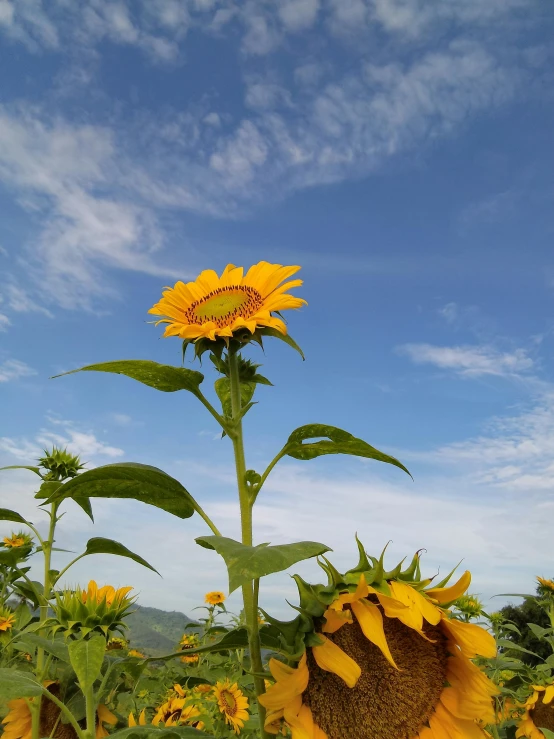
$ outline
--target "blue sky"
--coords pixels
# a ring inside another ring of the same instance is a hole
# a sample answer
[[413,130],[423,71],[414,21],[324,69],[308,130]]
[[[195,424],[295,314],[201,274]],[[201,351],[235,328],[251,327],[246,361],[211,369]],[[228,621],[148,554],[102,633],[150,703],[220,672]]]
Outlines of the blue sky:
[[[49,443],[66,444],[92,466],[118,461],[144,461],[179,477],[228,535],[238,536],[230,447],[192,397],[160,394],[120,377],[77,375],[50,381],[49,376],[95,361],[138,357],[179,364],[180,341],[162,339],[145,314],[167,283],[194,278],[201,269],[262,261],[302,265],[304,308],[289,317],[290,332],[306,351],[305,363],[278,341],[249,355],[261,361],[276,388],[262,388],[246,423],[249,467],[263,468],[295,426],[312,422],[334,424],[401,458],[414,474],[414,483],[398,470],[347,457],[283,463],[264,489],[255,518],[257,541],[321,540],[333,548],[336,566],[348,568],[355,558],[354,531],[376,553],[390,540],[391,562],[425,546],[429,573],[448,570],[462,558],[475,575],[472,590],[487,599],[499,592],[529,592],[535,575],[552,575],[554,465],[553,302],[554,152],[552,145],[554,8],[532,0],[462,0],[434,3],[417,0],[97,0],[81,1],[0,0],[0,464],[28,463]],[[71,505],[61,525],[67,547],[78,551],[88,536],[111,536],[145,556],[163,574],[163,580],[130,562],[88,557],[73,570],[71,582],[90,579],[137,586],[141,603],[190,612],[207,590],[225,588],[225,571],[217,556],[195,546],[193,538],[206,532],[201,520],[180,521],[150,507],[97,501],[94,527]],[[33,508],[33,480],[25,473],[2,473],[0,503],[45,524]],[[283,599],[294,599],[294,586],[285,574],[266,580],[262,602],[283,617],[290,612]],[[307,578],[319,577],[314,562],[297,567]]]

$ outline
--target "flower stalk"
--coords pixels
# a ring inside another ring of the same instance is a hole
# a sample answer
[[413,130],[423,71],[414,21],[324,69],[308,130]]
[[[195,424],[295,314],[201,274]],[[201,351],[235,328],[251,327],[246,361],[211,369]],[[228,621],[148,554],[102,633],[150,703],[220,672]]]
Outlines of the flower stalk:
[[[239,356],[237,352],[230,349],[228,355],[233,427],[229,434],[233,444],[239,499],[241,522],[242,543],[247,546],[252,546],[253,542],[252,519],[252,510],[254,502],[251,498],[246,483],[246,467],[241,412],[241,399],[239,369]],[[259,580],[245,584],[242,588],[243,602],[249,641],[249,649],[256,693],[257,698],[265,692],[264,680],[259,676],[263,671],[258,619],[258,605],[257,600]],[[267,739],[268,735],[265,730],[265,709],[258,701],[258,711],[260,726],[260,738]]]

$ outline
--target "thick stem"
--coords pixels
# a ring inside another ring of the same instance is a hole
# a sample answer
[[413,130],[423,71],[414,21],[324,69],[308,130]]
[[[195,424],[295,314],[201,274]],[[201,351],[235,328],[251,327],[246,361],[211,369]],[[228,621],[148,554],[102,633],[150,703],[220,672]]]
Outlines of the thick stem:
[[93,688],[92,686],[87,690],[85,692],[86,718],[86,732],[89,739],[95,739],[96,731],[96,708]]
[[[48,616],[49,599],[51,594],[51,557],[57,519],[58,503],[52,503],[49,512],[50,520],[49,530],[47,539],[41,541],[44,560],[44,569],[43,592],[39,612],[39,623],[41,624],[45,622]],[[40,731],[40,718],[41,696],[37,696],[37,700],[32,703],[32,739],[39,739]],[[37,648],[37,667],[36,671],[37,679],[41,685],[45,677],[45,651],[41,648]],[[43,635],[39,629],[39,635]]]
[[[229,434],[233,444],[240,506],[242,543],[251,547],[253,542],[252,527],[252,505],[246,483],[246,470],[242,426],[242,422],[240,418],[241,408],[241,400],[238,358],[235,352],[229,351],[228,358],[232,409],[234,428]],[[257,582],[245,584],[242,588],[244,610],[249,639],[249,647],[252,672],[257,673],[263,672],[263,667],[259,631],[257,601]],[[258,703],[258,711],[260,726],[260,735],[263,739],[267,739],[268,735],[265,730],[265,708]],[[255,675],[254,682],[257,697],[265,692],[264,679]]]

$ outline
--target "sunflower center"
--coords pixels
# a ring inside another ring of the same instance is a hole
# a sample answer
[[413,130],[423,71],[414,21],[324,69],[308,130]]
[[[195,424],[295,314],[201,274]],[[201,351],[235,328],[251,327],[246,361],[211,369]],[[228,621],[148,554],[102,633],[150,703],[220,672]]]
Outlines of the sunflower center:
[[336,674],[319,669],[310,651],[308,657],[310,676],[309,684],[302,700],[311,708],[315,722],[332,739],[415,739],[434,711],[445,684],[447,660],[446,640],[439,627],[425,627],[425,633],[433,642],[426,641],[416,632],[395,619],[384,618],[384,630],[392,654],[399,670],[392,667],[377,647],[367,640],[356,622],[344,626],[330,638],[360,665],[362,672],[357,685],[351,689]]
[[218,288],[199,300],[192,303],[185,313],[186,318],[190,323],[201,324],[212,322],[221,328],[227,326],[238,316],[247,319],[263,306],[263,296],[253,287],[242,285]]
[[545,728],[554,731],[554,703],[544,704],[541,697],[535,706],[530,712],[533,722],[537,728],[541,729]]
[[222,704],[225,712],[229,716],[234,716],[236,713],[238,708],[237,706],[237,702],[235,698],[230,691],[226,690],[222,690],[220,695],[220,699]]

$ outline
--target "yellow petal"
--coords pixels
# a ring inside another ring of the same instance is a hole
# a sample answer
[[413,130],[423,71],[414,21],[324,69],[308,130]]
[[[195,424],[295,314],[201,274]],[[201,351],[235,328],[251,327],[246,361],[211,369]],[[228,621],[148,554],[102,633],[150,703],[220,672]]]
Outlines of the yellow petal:
[[544,704],[548,704],[553,701],[554,695],[554,685],[551,685],[546,688],[545,693],[543,697],[543,702]]
[[322,645],[312,647],[312,651],[317,664],[321,669],[332,672],[342,678],[349,688],[353,688],[356,684],[361,674],[361,668],[357,663],[338,646],[325,636],[318,634],[324,641]]
[[485,657],[492,658],[496,656],[496,644],[493,636],[478,625],[459,621],[452,619],[443,618],[442,625],[450,635],[465,656],[471,659],[478,655]]
[[383,617],[378,606],[365,600],[361,600],[352,604],[352,609],[364,634],[368,640],[377,646],[392,666],[398,669],[388,646],[383,626]]
[[447,603],[455,600],[465,593],[469,587],[471,582],[471,573],[467,570],[456,583],[449,587],[429,589],[425,591],[426,595],[441,603]]
[[352,613],[348,610],[337,611],[330,608],[325,611],[324,616],[326,622],[322,629],[323,633],[334,633],[339,629],[346,624],[353,624]]
[[298,668],[288,668],[292,670],[281,678],[277,678],[280,669],[275,670],[275,664],[270,664],[270,668],[277,682],[267,690],[267,692],[259,697],[260,703],[266,708],[272,710],[278,710],[287,706],[291,700],[300,695],[306,690],[309,679],[309,671],[306,664],[306,656],[305,652],[300,661]]

